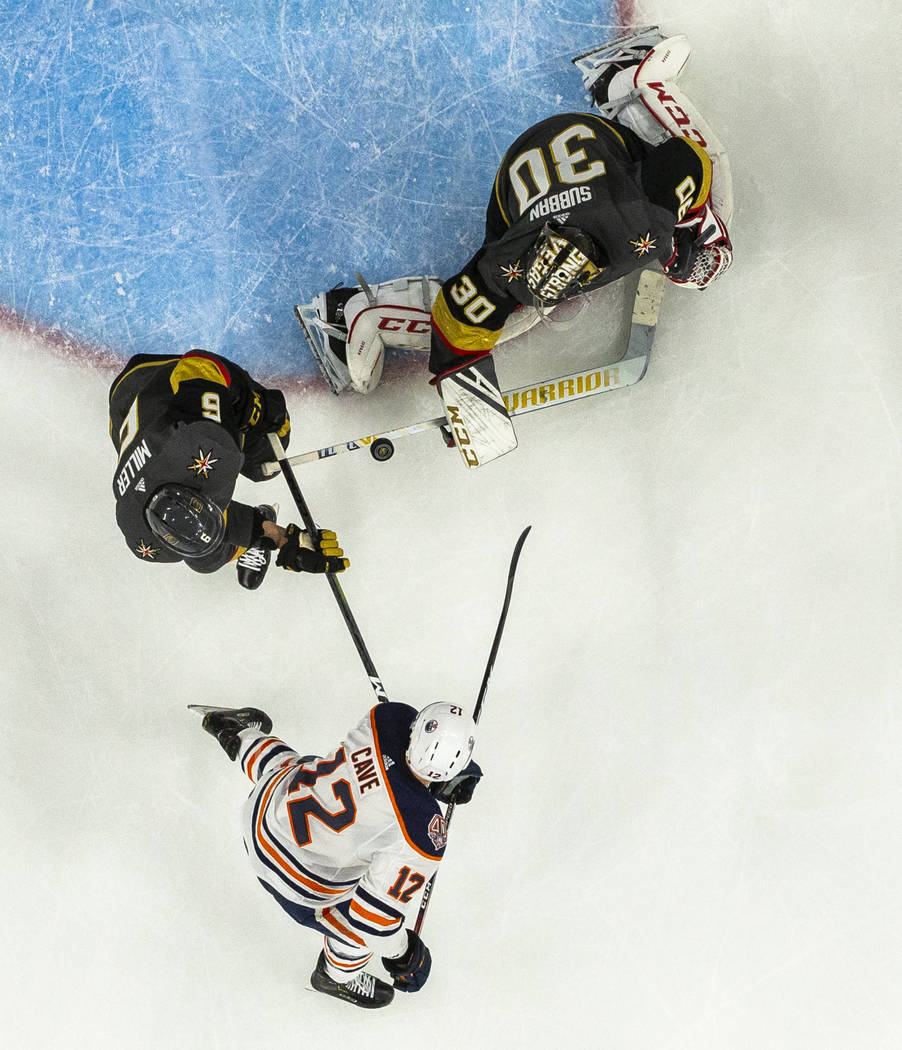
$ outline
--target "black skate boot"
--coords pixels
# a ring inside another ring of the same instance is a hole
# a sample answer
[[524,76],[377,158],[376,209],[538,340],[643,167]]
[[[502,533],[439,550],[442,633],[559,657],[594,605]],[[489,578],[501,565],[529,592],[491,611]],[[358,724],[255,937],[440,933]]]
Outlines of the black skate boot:
[[188,705],[190,709],[203,714],[202,728],[216,738],[227,754],[230,760],[234,761],[240,747],[239,732],[252,727],[259,730],[264,734],[269,734],[272,729],[272,720],[265,712],[254,708],[245,708],[237,709],[199,705]]
[[[236,565],[238,581],[241,586],[247,589],[257,589],[262,582],[270,563],[271,553],[275,545],[268,537],[262,536],[238,558]],[[276,521],[276,511],[272,506],[262,505],[256,508],[264,520]]]
[[647,26],[576,56],[571,60],[583,76],[583,83],[594,104],[604,112],[609,102],[608,91],[611,82],[616,73],[641,61],[655,45],[662,42],[663,38],[656,26]]
[[332,979],[327,972],[324,952],[320,952],[316,968],[311,976],[312,987],[316,990],[341,999],[363,1008],[372,1009],[387,1006],[393,999],[394,989],[391,985],[366,972],[359,973],[348,983],[342,984]]
[[345,306],[351,297],[362,289],[358,288],[337,287],[318,294],[312,303],[294,306],[295,315],[305,334],[311,351],[333,393],[338,394],[349,385],[350,379],[347,366]]

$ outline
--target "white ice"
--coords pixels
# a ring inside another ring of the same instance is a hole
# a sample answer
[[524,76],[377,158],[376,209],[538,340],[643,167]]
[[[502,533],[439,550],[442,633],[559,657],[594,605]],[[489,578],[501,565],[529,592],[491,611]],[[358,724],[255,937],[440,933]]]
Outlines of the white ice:
[[[893,55],[902,41],[897,5],[802,1],[748,5],[648,2],[642,18],[691,35],[695,55],[683,83],[729,148],[735,177],[735,270],[703,296],[673,290],[666,296],[650,371],[638,386],[520,420],[518,451],[486,469],[468,473],[434,434],[408,440],[383,467],[361,452],[300,469],[301,484],[320,522],[336,528],[353,561],[344,587],[391,697],[416,702],[475,698],[500,604],[510,549],[522,526],[532,526],[487,701],[476,755],[487,775],[472,805],[458,811],[424,932],[436,960],[428,987],[374,1016],[306,990],[318,939],[290,922],[255,884],[241,847],[237,813],[248,786],[184,705],[261,703],[289,742],[307,751],[332,748],[373,699],[325,581],[272,571],[261,592],[240,593],[230,569],[212,578],[140,564],[127,553],[114,523],[105,401],[110,372],[55,357],[38,337],[7,331],[3,339],[2,682],[4,695],[0,888],[3,904],[0,986],[5,1046],[32,1050],[356,1047],[602,1047],[614,1050],[895,1050],[902,1030],[902,740],[899,723],[902,472],[898,303],[900,131]],[[388,382],[369,405],[288,391],[299,450],[360,432],[359,422],[398,423],[436,403],[407,380]],[[283,481],[263,490],[281,503],[281,521],[296,517]],[[523,367],[511,348],[498,353],[499,371]]]

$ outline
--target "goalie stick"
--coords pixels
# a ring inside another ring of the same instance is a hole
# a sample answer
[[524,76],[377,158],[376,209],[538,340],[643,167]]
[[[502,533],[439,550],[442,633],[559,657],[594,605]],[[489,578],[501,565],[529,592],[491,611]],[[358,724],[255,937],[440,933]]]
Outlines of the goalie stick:
[[[506,590],[501,612],[473,713],[473,721],[478,723],[506,620],[512,594],[514,580],[521,552],[531,526],[527,526],[520,535],[515,545],[509,567]],[[425,919],[426,912],[430,901],[437,872],[426,883],[414,927],[415,932],[419,934]],[[446,836],[454,811],[454,803],[449,803],[445,815],[445,832]]]
[[[633,303],[630,331],[626,352],[620,360],[610,365],[592,368],[546,381],[504,392],[504,398],[509,417],[513,417],[633,385],[644,377],[654,341],[660,306],[664,289],[665,275],[659,270],[648,269],[641,272]],[[294,466],[329,458],[345,452],[368,448],[374,459],[381,462],[388,460],[394,453],[394,442],[400,438],[434,429],[448,429],[445,415],[375,434],[356,438],[337,445],[327,446],[290,457],[287,461]],[[267,478],[279,472],[278,462],[262,463],[262,472]]]
[[[326,573],[327,579],[358,653],[378,702],[388,702],[388,697],[382,682],[368,651],[340,583],[334,573]],[[278,436],[274,433],[268,433],[269,440],[306,529],[311,536],[316,536],[319,532]]]

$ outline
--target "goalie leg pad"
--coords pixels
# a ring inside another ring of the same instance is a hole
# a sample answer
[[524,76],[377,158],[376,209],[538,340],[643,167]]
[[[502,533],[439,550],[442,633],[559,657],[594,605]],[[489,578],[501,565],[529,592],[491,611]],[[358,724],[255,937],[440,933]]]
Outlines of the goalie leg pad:
[[344,314],[347,331],[346,354],[350,385],[360,393],[367,393],[377,386],[381,377],[385,347],[428,351],[430,346],[430,321],[432,304],[442,285],[436,277],[419,276],[402,278],[361,289],[345,303]]
[[618,101],[613,101],[607,106],[617,108],[616,120],[630,128],[644,140],[656,146],[674,137],[685,137],[699,144],[710,157],[712,164],[711,202],[716,212],[728,227],[731,223],[733,208],[732,174],[726,150],[691,100],[671,82],[660,79],[643,79],[642,65],[618,73],[611,85],[612,91],[625,91]]
[[[651,33],[644,32],[607,51],[600,50],[573,61],[583,73],[584,84],[592,94],[596,107],[603,116],[623,123],[652,145],[659,145],[669,138],[683,136],[692,139],[704,148],[712,160],[712,205],[728,227],[733,213],[732,175],[726,151],[690,99],[673,84],[689,60],[691,49],[688,39],[682,34],[655,42]],[[602,80],[606,86],[600,95],[597,89]],[[654,45],[639,58],[650,42]],[[609,79],[610,69],[620,66]]]

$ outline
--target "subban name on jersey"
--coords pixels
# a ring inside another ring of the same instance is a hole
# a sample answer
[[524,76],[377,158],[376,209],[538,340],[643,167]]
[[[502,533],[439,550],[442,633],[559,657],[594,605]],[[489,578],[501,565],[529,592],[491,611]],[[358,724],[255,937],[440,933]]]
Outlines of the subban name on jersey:
[[576,186],[569,189],[551,195],[541,200],[532,206],[528,214],[528,220],[532,221],[550,214],[567,211],[577,205],[590,202],[593,198],[593,194],[591,188],[587,186]]

